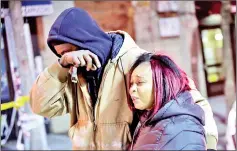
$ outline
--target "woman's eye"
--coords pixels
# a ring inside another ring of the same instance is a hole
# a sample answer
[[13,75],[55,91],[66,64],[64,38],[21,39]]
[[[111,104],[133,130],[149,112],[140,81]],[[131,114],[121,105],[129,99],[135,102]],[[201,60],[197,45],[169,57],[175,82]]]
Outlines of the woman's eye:
[[146,82],[142,81],[138,81],[137,84],[140,85],[144,84]]

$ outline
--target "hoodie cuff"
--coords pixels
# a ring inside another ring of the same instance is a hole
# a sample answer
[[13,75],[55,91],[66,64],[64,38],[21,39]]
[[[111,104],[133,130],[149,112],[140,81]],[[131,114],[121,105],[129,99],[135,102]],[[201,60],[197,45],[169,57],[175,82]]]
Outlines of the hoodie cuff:
[[50,66],[48,67],[48,71],[51,76],[56,79],[63,83],[67,81],[68,73],[70,69],[71,68],[65,68],[60,65],[58,61],[56,62]]

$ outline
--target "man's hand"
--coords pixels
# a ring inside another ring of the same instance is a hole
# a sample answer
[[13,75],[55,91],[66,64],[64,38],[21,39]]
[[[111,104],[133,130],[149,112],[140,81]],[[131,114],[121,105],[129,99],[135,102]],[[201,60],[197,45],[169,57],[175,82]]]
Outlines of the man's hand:
[[[93,71],[101,67],[101,64],[97,56],[98,55],[96,55],[88,50],[80,50],[78,51],[74,51],[63,54],[59,62],[62,66],[66,66],[71,65],[77,67],[81,67],[86,66],[86,70],[88,71],[93,70]],[[95,65],[93,63],[94,61]]]

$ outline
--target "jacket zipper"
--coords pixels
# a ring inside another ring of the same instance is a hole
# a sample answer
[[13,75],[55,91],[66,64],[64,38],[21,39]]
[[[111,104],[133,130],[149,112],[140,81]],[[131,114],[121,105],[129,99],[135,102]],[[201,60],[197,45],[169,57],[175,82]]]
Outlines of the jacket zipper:
[[93,110],[93,119],[94,131],[96,131],[97,126],[96,122],[97,118],[96,120],[97,115],[96,117],[97,114],[96,114],[98,103],[101,97],[101,90],[103,89],[104,85],[105,79],[109,70],[112,66],[112,64],[111,62],[107,68],[106,68],[102,78],[101,87],[99,89],[98,97]]
[[98,103],[101,97],[100,94],[102,92],[100,92],[104,85],[105,77],[106,77],[108,72],[112,65],[110,64],[106,70],[105,71],[103,75],[101,84],[101,88],[99,88],[99,91],[96,103],[95,104],[94,108],[92,108],[93,125],[93,129],[94,131],[93,136],[95,137],[93,137],[95,145],[95,148],[98,149],[96,143],[96,137],[95,139],[96,135],[95,133],[97,128],[96,119],[96,112],[98,104]]
[[[94,114],[94,109],[93,109],[92,113],[93,111],[92,115],[93,113],[93,131],[94,129],[93,135],[93,139],[95,147],[95,149],[97,149],[96,138],[95,139],[96,135],[95,133],[96,129],[96,126]],[[93,149],[93,148],[92,147],[92,149]]]
[[96,127],[97,127],[95,120],[95,114],[94,116],[95,112],[93,108],[93,112],[92,110],[93,114],[92,112],[93,116],[93,130],[96,131]]

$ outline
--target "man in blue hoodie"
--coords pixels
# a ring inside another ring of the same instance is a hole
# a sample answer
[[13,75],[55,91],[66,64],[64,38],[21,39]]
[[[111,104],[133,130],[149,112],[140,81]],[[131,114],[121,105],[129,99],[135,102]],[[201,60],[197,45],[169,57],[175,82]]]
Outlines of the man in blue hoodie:
[[[131,126],[133,119],[133,113],[129,108],[127,102],[127,90],[128,74],[131,67],[139,55],[147,51],[140,49],[129,35],[125,31],[104,32],[91,17],[87,12],[79,8],[69,8],[61,13],[52,26],[48,38],[48,45],[51,49],[59,58],[59,60],[45,69],[38,77],[31,90],[31,104],[32,110],[36,113],[46,117],[53,117],[62,115],[68,113],[71,115],[71,127],[69,130],[69,135],[73,143],[73,149],[90,149],[97,150],[114,149],[118,150],[125,149],[131,141]],[[217,140],[217,134],[215,122],[213,118],[212,111],[208,102],[200,94],[195,88],[193,98],[204,110],[206,114],[206,120],[207,142],[211,142],[210,148],[215,149]],[[78,83],[71,83],[69,71],[72,66],[78,68],[77,77],[78,75]]]

